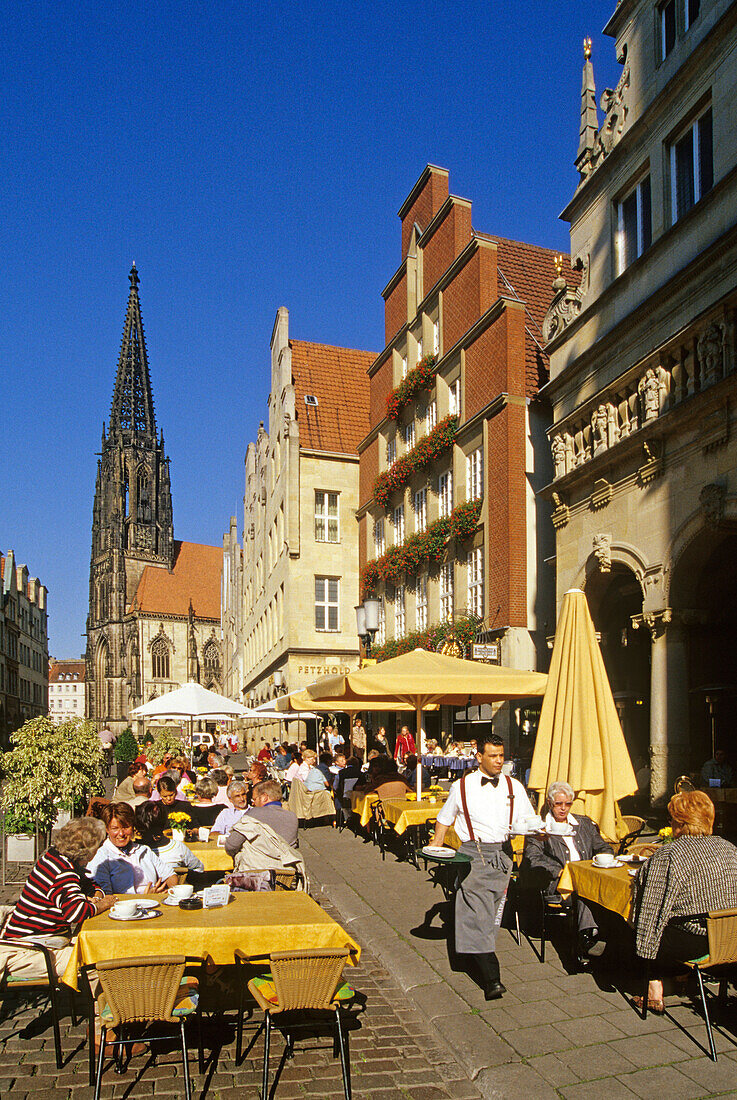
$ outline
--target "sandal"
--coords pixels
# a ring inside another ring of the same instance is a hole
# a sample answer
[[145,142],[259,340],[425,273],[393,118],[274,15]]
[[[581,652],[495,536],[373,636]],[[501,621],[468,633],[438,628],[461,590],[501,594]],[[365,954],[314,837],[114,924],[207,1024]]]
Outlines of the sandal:
[[[648,1012],[649,1011],[656,1015],[664,1015],[665,1011],[664,1000],[657,1000],[652,998],[648,998],[647,1003]],[[643,996],[633,996],[632,1002],[639,1011],[642,1011],[643,1005]]]

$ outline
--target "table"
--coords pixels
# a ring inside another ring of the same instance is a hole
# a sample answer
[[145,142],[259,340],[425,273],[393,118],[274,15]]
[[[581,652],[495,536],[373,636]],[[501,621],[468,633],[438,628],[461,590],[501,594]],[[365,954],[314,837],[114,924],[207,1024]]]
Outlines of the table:
[[[428,864],[436,864],[432,869],[432,876],[433,882],[439,884],[446,900],[450,900],[455,895],[456,874],[458,866],[471,863],[471,857],[464,853],[456,851],[455,855],[451,858],[438,857],[424,852],[420,847],[415,854],[425,862],[425,870],[428,871]],[[452,869],[451,875],[444,875],[440,872],[441,867],[448,867]]]
[[383,800],[384,813],[387,821],[393,824],[395,832],[400,835],[410,827],[416,827],[435,820],[445,801],[444,797],[437,797],[435,804],[423,798],[420,802],[403,798],[396,798]]
[[361,826],[365,828],[368,824],[371,818],[371,807],[378,799],[377,794],[351,790],[349,794],[352,812],[359,816]]
[[233,858],[229,856],[224,847],[219,847],[215,841],[202,842],[194,841],[186,845],[203,863],[205,872],[214,872],[218,871],[229,872],[233,871]]
[[593,902],[619,915],[626,921],[630,920],[634,891],[635,878],[628,873],[628,864],[610,869],[602,869],[595,866],[591,860],[568,862],[561,873],[557,888],[560,896],[567,896],[574,893],[579,897],[587,901]]
[[335,921],[306,893],[297,891],[280,892],[236,893],[228,906],[216,909],[183,910],[176,906],[161,905],[162,916],[148,921],[119,922],[111,919],[107,911],[84,921],[62,981],[77,990],[79,967],[106,959],[177,954],[200,957],[215,965],[233,965],[236,948],[251,956],[263,956],[273,952],[301,949],[349,947],[353,964],[360,958],[360,947],[344,929]]
[[423,765],[430,768],[443,769],[460,772],[472,768],[478,767],[478,762],[475,755],[471,757],[442,756],[431,754],[423,754],[420,759]]

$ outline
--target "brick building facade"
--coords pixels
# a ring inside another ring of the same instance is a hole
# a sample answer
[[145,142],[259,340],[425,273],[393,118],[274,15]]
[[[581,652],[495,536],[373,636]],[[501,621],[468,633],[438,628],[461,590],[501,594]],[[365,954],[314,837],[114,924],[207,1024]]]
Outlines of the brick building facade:
[[9,735],[30,719],[47,714],[48,690],[48,644],[47,589],[36,577],[30,577],[27,565],[16,563],[15,554],[11,549],[6,555],[0,555],[0,747],[9,748]]
[[[373,591],[381,598],[381,626],[375,642],[393,653],[396,641],[473,616],[476,640],[497,644],[501,663],[530,670],[545,665],[545,635],[553,629],[553,579],[542,562],[552,551],[547,507],[534,493],[550,478],[550,460],[545,434],[549,414],[536,395],[547,377],[547,358],[543,350],[541,326],[550,298],[557,257],[548,249],[478,233],[472,226],[471,202],[448,193],[448,171],[428,164],[400,210],[402,261],[384,290],[386,346],[370,368],[370,429],[360,445],[359,551],[364,594]],[[489,721],[490,711],[476,708],[455,717],[457,735],[470,734],[463,722]],[[438,732],[451,733],[452,717],[443,713]]]

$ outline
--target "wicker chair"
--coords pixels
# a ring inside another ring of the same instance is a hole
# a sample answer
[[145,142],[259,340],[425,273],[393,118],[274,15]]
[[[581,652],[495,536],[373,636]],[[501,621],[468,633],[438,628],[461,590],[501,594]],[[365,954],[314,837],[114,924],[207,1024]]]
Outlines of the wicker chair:
[[578,949],[578,933],[576,920],[575,909],[570,899],[548,894],[545,890],[540,890],[541,906],[541,932],[539,961],[544,964],[545,958],[546,943],[549,938],[548,933],[548,922],[550,918],[567,922],[569,939],[572,946],[573,959],[576,965],[580,964]]
[[[341,1017],[341,1006],[354,998],[354,991],[340,980],[349,956],[348,949],[334,950],[319,950],[276,953],[269,956],[270,972],[250,979],[247,983],[248,989],[265,1015],[264,1023],[254,1037],[251,1046],[263,1029],[265,1036],[261,1100],[268,1100],[269,1059],[272,1016],[289,1016],[278,1024],[285,1034],[288,1058],[294,1056],[293,1030],[299,1026],[312,1026],[314,1021],[308,1023],[302,1018],[305,1012],[316,1011],[333,1012],[335,1017],[335,1038],[340,1056],[345,1100],[351,1100],[350,1063]],[[240,982],[241,993],[237,1026],[236,1065],[241,1060],[245,982]],[[236,950],[236,966],[253,965],[254,960]]]
[[[13,910],[13,906],[0,906],[0,947],[19,948],[41,954],[44,960],[46,972],[45,976],[26,980],[20,979],[6,972],[0,981],[0,1000],[4,1004],[8,993],[22,993],[28,992],[35,995],[46,992],[49,997],[51,1007],[56,1063],[57,1068],[62,1068],[63,1061],[59,1020],[60,1016],[58,999],[60,992],[60,980],[56,974],[52,953],[47,946],[3,938],[4,928]],[[72,1019],[75,1024],[74,1001],[72,1001]]]
[[619,845],[617,850],[617,854],[624,854],[641,833],[645,825],[645,821],[643,818],[633,815],[622,817],[622,822],[627,831],[626,835],[619,841]]
[[387,840],[396,836],[393,826],[388,822],[386,818],[382,801],[378,798],[371,806],[371,817],[368,826],[368,831],[371,838],[374,842],[378,844],[381,852],[382,860],[385,860],[385,854],[387,846]]
[[[133,1039],[124,1037],[129,1026],[153,1023],[179,1025],[186,1100],[192,1099],[184,1021],[193,1014],[197,1016],[199,1065],[200,1073],[204,1072],[198,980],[193,977],[185,977],[185,969],[188,964],[201,968],[202,960],[178,956],[145,957],[103,961],[83,968],[89,984],[90,971],[96,972],[100,990],[96,996],[101,1030],[96,1072],[94,1045],[90,1038],[90,1084],[95,1084],[94,1100],[99,1100],[104,1061],[104,1055],[107,1030],[117,1028],[118,1036],[113,1042],[117,1046],[116,1073],[124,1072],[123,1055],[125,1045],[133,1043]],[[94,1010],[95,998],[90,988],[90,1037],[94,1034]]]
[[[717,1057],[703,977],[705,975],[719,981],[718,1002],[721,1007],[725,1004],[730,969],[735,970],[737,966],[737,908],[711,912],[706,915],[708,942],[708,954],[701,958],[684,961],[683,966],[691,970],[696,976],[706,1027],[711,1060],[716,1063]],[[645,967],[645,979],[642,1002],[642,1018],[646,1019],[648,1006],[648,989],[650,977],[650,962]]]

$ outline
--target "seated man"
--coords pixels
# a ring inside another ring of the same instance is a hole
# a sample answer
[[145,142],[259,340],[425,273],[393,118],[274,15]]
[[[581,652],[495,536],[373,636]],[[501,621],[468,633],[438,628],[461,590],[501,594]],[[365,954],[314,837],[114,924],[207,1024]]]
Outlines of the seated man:
[[267,740],[259,752],[257,756],[257,760],[263,762],[272,761],[272,755],[270,743]]
[[[266,824],[277,833],[293,848],[298,848],[298,820],[296,815],[282,806],[280,785],[275,780],[263,780],[254,787],[252,805],[240,820],[247,818],[251,821],[258,821]],[[234,825],[226,837],[225,850],[232,857],[244,845],[244,838]]]
[[285,771],[291,763],[292,758],[291,753],[287,744],[283,743],[278,748],[278,750],[274,758],[274,765],[278,771]]
[[[546,835],[528,836],[525,842],[523,867],[531,878],[537,882],[551,900],[559,900],[556,889],[558,880],[563,867],[570,861],[588,860],[598,853],[603,852],[612,853],[612,848],[600,834],[598,827],[589,817],[581,814],[574,815],[570,812],[575,796],[573,788],[565,782],[555,782],[550,785],[547,795],[548,814],[545,818],[545,827],[548,831],[551,822],[568,823],[573,831],[571,836],[559,836],[546,831]],[[591,910],[579,899],[577,911],[577,922],[583,948],[591,956],[601,955],[607,946],[599,937],[597,925]]]
[[226,789],[232,808],[225,807],[214,821],[210,833],[228,835],[235,824],[240,820],[247,808],[247,786],[243,781],[233,780]]
[[151,798],[152,790],[151,782],[147,776],[142,774],[136,776],[133,780],[133,796],[123,800],[134,809]]
[[733,782],[733,769],[727,761],[727,754],[723,749],[718,748],[711,759],[707,760],[703,766],[701,772],[702,778],[707,786],[716,787],[730,787]]

